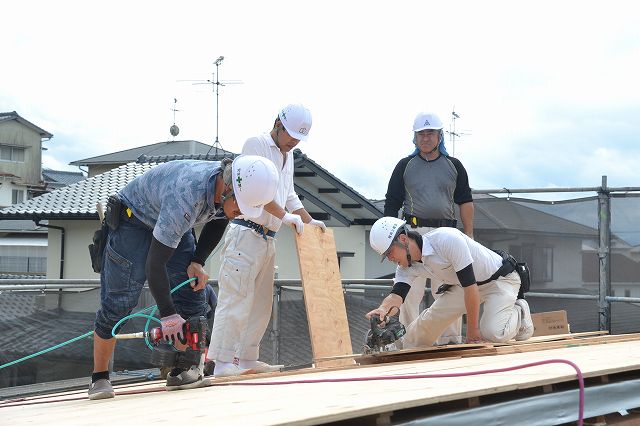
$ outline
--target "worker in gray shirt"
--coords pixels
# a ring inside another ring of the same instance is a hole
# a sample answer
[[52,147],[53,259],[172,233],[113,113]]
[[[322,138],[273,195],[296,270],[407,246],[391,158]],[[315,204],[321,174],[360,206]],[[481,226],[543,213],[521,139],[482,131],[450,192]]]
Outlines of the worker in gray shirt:
[[[403,216],[409,226],[418,233],[424,234],[438,227],[457,227],[454,204],[459,205],[464,234],[473,239],[473,227],[474,207],[467,172],[459,160],[449,156],[444,146],[443,123],[435,113],[421,112],[416,117],[413,124],[415,152],[398,162],[389,181],[384,210],[384,216],[398,217],[399,211],[402,207]],[[421,278],[416,278],[416,282],[411,283],[411,288],[401,308],[400,321],[404,324],[409,324],[417,318],[427,281]],[[444,331],[436,344],[462,343],[460,319]],[[443,283],[431,281],[431,291],[434,299],[438,298],[437,289]]]

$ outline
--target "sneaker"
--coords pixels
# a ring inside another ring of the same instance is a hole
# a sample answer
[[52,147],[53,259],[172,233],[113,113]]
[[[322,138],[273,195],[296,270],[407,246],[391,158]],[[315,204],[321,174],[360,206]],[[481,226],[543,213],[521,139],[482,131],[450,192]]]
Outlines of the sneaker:
[[255,372],[251,369],[241,368],[235,364],[231,364],[224,367],[218,368],[214,370],[214,377],[218,378],[219,377],[226,377],[237,376],[247,374],[251,374]]
[[284,365],[271,365],[261,361],[256,361],[256,365],[251,368],[255,373],[280,372],[284,367]]
[[533,323],[531,318],[530,309],[528,303],[525,299],[517,299],[515,304],[520,310],[520,326],[518,331],[515,336],[515,340],[520,341],[527,340],[532,336],[534,332],[534,328]]
[[176,375],[175,376],[173,370],[167,377],[166,388],[168,391],[177,390],[197,388],[206,385],[203,375],[198,367],[194,365],[190,369],[183,371]]
[[112,386],[109,380],[105,379],[100,379],[90,385],[88,392],[88,396],[90,400],[97,400],[101,399],[114,398],[115,394]]

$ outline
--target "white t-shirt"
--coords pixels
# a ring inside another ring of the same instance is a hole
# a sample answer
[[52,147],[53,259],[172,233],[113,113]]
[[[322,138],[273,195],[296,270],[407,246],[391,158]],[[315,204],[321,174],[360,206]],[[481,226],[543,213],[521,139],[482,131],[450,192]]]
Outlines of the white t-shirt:
[[472,263],[476,281],[482,281],[488,279],[502,266],[501,256],[472,239],[456,228],[442,227],[433,230],[423,235],[422,263],[414,262],[411,267],[397,266],[394,282],[402,282],[410,284],[418,277],[427,278],[450,284],[460,284],[456,273]]
[[[279,179],[278,188],[274,200],[277,204],[290,212],[303,208],[303,204],[294,190],[294,162],[293,153],[291,150],[284,156],[271,137],[270,133],[265,133],[255,137],[249,138],[245,143],[242,150],[242,154],[257,155],[270,159],[275,165],[279,172]],[[251,218],[251,221],[267,227],[271,230],[278,231],[282,224],[281,220],[265,211],[257,218]]]

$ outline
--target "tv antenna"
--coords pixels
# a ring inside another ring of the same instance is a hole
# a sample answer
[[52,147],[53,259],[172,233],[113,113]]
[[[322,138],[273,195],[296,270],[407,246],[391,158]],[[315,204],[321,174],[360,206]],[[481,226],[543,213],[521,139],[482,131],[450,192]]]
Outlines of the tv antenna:
[[451,113],[452,117],[450,126],[450,130],[447,133],[449,134],[452,145],[452,157],[455,157],[455,142],[457,136],[459,138],[463,136],[470,135],[472,133],[456,133],[456,119],[460,118],[459,114],[455,112],[455,106],[454,106]]
[[216,96],[216,131],[215,140],[207,154],[214,148],[216,149],[215,156],[217,157],[218,153],[218,149],[223,149],[219,139],[219,87],[234,84],[243,84],[243,82],[239,80],[227,80],[219,81],[219,67],[222,63],[224,59],[224,56],[219,56],[214,62],[216,69],[215,73],[212,73],[212,79],[202,80],[179,80],[182,81],[191,81],[193,85],[210,84]]
[[176,110],[177,98],[174,98],[174,104],[172,109],[173,113],[173,124],[170,128],[170,133],[173,137],[175,141],[175,136],[179,135],[179,128],[175,123],[175,118],[176,114],[174,114],[180,110]]

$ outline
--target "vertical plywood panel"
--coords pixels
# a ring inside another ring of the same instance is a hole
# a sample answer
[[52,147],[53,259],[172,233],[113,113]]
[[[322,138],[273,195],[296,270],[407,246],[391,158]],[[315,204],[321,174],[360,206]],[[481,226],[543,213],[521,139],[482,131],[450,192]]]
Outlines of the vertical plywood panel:
[[355,364],[353,359],[318,360],[320,358],[352,354],[352,349],[344,297],[338,263],[333,231],[328,229],[324,232],[316,226],[305,226],[303,234],[296,234],[296,244],[301,274],[301,278],[313,356],[317,366],[338,366]]

